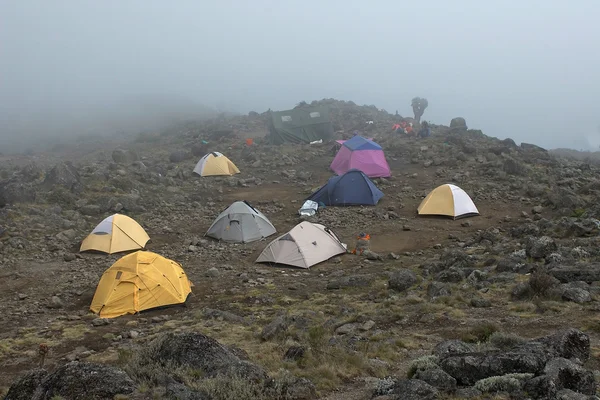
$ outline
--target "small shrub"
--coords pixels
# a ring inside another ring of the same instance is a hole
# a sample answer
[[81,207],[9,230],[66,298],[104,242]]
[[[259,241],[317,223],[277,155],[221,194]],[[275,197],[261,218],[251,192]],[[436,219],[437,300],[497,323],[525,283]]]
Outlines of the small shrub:
[[485,342],[489,339],[491,335],[499,330],[498,326],[491,322],[486,321],[478,324],[471,328],[468,332],[463,338],[464,341],[469,342]]
[[502,350],[508,350],[513,348],[525,342],[527,340],[515,334],[499,332],[495,332],[490,335],[488,340],[490,344]]
[[428,355],[416,359],[412,361],[410,365],[406,376],[410,379],[415,375],[417,371],[424,371],[432,369],[436,369],[439,368],[438,363],[438,357],[434,355]]
[[519,391],[523,385],[523,381],[530,379],[534,376],[534,374],[528,373],[517,373],[513,374],[509,374],[501,376],[495,376],[479,380],[475,383],[474,387],[478,390],[485,393],[496,392],[512,392]]
[[547,296],[552,288],[557,285],[557,280],[552,276],[544,272],[536,271],[530,275],[529,281],[529,285],[536,296],[543,297]]
[[579,208],[581,209],[577,209],[573,210],[573,212],[572,216],[576,218],[581,218],[587,212],[585,211],[587,210]]

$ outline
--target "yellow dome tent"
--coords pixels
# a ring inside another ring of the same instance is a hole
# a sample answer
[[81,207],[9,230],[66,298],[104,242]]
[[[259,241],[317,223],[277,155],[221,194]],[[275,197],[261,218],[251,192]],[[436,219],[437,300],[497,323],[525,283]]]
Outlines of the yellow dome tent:
[[192,284],[179,264],[154,253],[145,251],[140,251],[127,255],[118,260],[108,269],[104,273],[99,282],[91,304],[90,310],[103,318],[112,318],[128,314],[134,314],[141,311],[171,305],[184,303],[191,292]]
[[479,211],[467,193],[459,187],[451,184],[444,184],[436,188],[429,193],[421,203],[418,208],[418,215],[433,215],[448,216],[456,219],[470,216],[479,215]]
[[136,250],[143,249],[150,238],[142,227],[134,220],[127,216],[119,214],[115,214],[106,218],[96,226],[92,232],[83,240],[80,248],[80,252],[91,250],[101,251],[109,254],[132,250]]
[[194,168],[194,172],[201,176],[214,176],[225,175],[230,176],[241,172],[230,159],[218,152],[212,152],[202,157]]

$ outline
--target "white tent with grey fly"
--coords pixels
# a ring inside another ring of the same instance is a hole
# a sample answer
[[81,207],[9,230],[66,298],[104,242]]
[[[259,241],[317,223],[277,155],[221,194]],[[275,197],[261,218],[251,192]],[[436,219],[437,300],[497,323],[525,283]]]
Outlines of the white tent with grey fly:
[[281,264],[304,268],[308,268],[333,257],[347,252],[346,247],[332,231],[323,225],[306,221],[303,221],[288,232],[272,241],[263,251],[256,260],[257,263],[266,263]]
[[237,201],[232,204],[218,216],[208,230],[205,235],[212,238],[226,242],[239,243],[248,243],[263,239],[276,233],[276,229],[264,214],[263,214],[246,201]]

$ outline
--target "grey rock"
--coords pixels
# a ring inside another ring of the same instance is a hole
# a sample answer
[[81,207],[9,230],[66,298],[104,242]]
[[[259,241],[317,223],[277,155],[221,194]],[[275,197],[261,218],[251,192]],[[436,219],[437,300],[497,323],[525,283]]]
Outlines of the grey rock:
[[426,370],[418,370],[414,376],[414,379],[418,379],[423,381],[436,388],[443,391],[452,392],[457,389],[457,383],[456,379],[451,376],[441,369],[430,369]]
[[212,267],[206,271],[205,274],[206,277],[217,277],[220,275],[220,271],[215,267]]
[[110,323],[108,319],[102,318],[94,318],[96,319],[92,320],[92,325],[96,327],[100,326],[104,326],[109,324]]
[[547,236],[543,236],[539,238],[529,238],[526,247],[526,254],[531,257],[535,259],[539,259],[544,258],[557,250],[557,246],[554,240]]
[[38,368],[28,372],[14,383],[10,388],[3,400],[32,400],[37,389],[48,375],[48,372],[44,369]]
[[249,323],[245,318],[233,313],[227,311],[208,308],[204,308],[203,313],[204,317],[209,318],[221,319],[228,322],[246,325]]
[[590,264],[585,266],[557,266],[550,269],[548,273],[556,278],[563,283],[567,283],[577,281],[583,281],[591,284],[592,283],[600,280],[600,264]]
[[567,301],[571,301],[580,304],[592,301],[590,293],[586,290],[580,288],[574,287],[568,287],[563,291],[562,295],[562,299]]
[[[46,375],[39,370],[34,371],[16,382],[10,389],[5,399],[14,400],[20,399],[39,400],[50,400],[55,398],[100,400],[111,399],[118,395],[126,395],[132,393],[135,388],[135,384],[125,372],[117,368],[104,365],[74,361],[61,366],[53,373]],[[37,382],[38,384],[32,392],[31,390]]]
[[339,289],[347,287],[365,287],[370,285],[374,277],[367,275],[353,275],[351,276],[344,277],[337,279],[331,280],[327,285],[327,289],[332,290]]
[[268,324],[264,327],[261,333],[261,340],[269,340],[273,338],[286,331],[289,325],[289,322],[286,317],[282,316],[278,316]]
[[417,283],[418,280],[416,275],[411,271],[407,269],[401,269],[403,270],[394,271],[391,275],[388,282],[388,287],[393,290],[400,292],[402,292],[406,290],[412,286]]
[[191,152],[181,149],[183,150],[177,150],[173,152],[169,155],[169,161],[173,163],[178,163],[191,158],[192,156]]
[[478,381],[485,378],[504,375],[512,373],[532,373],[537,374],[542,371],[547,361],[547,356],[541,351],[533,351],[525,352],[512,351],[504,353],[475,353],[460,355],[451,355],[440,360],[439,364],[442,369],[455,378],[460,385],[473,385]]
[[428,285],[427,290],[427,294],[428,298],[433,300],[433,299],[444,296],[449,296],[451,295],[451,291],[447,284],[439,282],[432,282]]
[[459,340],[449,340],[438,343],[432,353],[441,359],[447,356],[454,355],[458,355],[471,353],[475,352],[475,347],[472,345]]
[[115,149],[112,154],[112,158],[115,163],[124,164],[130,164],[139,159],[138,155],[134,151],[121,149]]
[[435,276],[435,281],[446,282],[452,282],[454,283],[461,282],[465,277],[464,271],[456,267],[453,266],[443,271],[442,271]]
[[45,189],[49,189],[59,185],[71,191],[76,192],[80,191],[82,188],[80,175],[78,172],[76,167],[70,162],[64,162],[56,165],[48,171],[42,185]]
[[139,355],[148,365],[170,363],[174,365],[196,369],[202,372],[205,377],[212,378],[218,376],[231,377],[235,376],[254,381],[263,381],[268,379],[266,372],[260,367],[240,358],[230,349],[212,338],[195,332],[181,333],[174,333],[170,332],[157,338],[141,351]]
[[394,382],[392,386],[387,390],[389,391],[385,394],[392,397],[389,397],[394,400],[436,400],[440,398],[437,389],[425,382],[417,379],[402,379]]
[[596,393],[596,385],[593,372],[585,370],[583,367],[565,358],[557,358],[548,362],[545,367],[543,372],[554,382],[558,390],[569,389],[588,395],[592,395]]

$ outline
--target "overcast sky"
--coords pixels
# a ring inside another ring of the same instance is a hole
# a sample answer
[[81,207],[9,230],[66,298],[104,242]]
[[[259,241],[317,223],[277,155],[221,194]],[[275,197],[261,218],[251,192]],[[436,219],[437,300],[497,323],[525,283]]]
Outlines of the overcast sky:
[[[0,137],[13,136],[15,125],[41,131],[57,126],[82,128],[103,110],[130,112],[144,100],[169,102],[173,111],[199,103],[242,111],[291,108],[300,101],[334,97],[411,115],[410,100],[416,96],[427,97],[430,105],[423,119],[447,125],[452,117],[464,116],[470,128],[482,129],[488,135],[535,143],[548,147],[584,147],[589,140],[596,148],[600,143],[598,103],[600,92],[600,2],[596,0],[500,0],[485,2],[478,0],[433,0],[409,1],[377,0],[171,0],[0,0]],[[25,124],[29,121],[43,121],[43,126]]]

